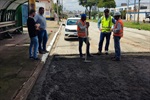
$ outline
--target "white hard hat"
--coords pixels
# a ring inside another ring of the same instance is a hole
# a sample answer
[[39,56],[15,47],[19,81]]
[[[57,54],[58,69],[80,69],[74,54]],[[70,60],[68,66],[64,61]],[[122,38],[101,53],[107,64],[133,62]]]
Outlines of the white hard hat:
[[115,11],[114,16],[121,16],[121,13],[120,12],[116,12]]

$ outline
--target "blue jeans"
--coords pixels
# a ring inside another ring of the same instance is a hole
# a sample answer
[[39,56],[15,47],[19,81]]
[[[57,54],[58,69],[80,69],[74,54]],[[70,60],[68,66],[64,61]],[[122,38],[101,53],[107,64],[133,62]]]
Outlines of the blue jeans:
[[39,51],[46,51],[46,46],[48,38],[47,31],[45,30],[40,30],[38,34],[39,44]]
[[105,51],[108,51],[109,47],[110,40],[111,32],[107,33],[105,33],[101,32],[100,36],[99,47],[98,49],[101,53],[102,50],[104,38],[106,37],[106,40]]
[[[29,56],[32,57],[37,58],[38,46],[38,37],[36,36],[31,38],[30,39],[29,53]],[[32,52],[32,50],[33,50],[33,51]]]
[[120,60],[121,56],[121,54],[120,41],[121,37],[117,36],[114,36],[114,42],[115,54],[115,58],[119,60]]
[[88,42],[87,39],[88,38],[83,38],[79,37],[78,40],[79,38],[79,51],[81,58],[82,56],[82,50],[83,42],[85,42],[86,44],[86,40],[87,42],[87,51],[86,49],[87,55],[90,55],[89,48],[90,50],[90,45],[89,40]]

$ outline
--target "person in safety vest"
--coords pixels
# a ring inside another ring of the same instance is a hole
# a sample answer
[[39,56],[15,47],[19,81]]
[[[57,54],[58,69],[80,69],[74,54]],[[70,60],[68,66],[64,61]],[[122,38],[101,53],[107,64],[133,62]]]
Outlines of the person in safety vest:
[[82,51],[82,46],[84,41],[87,45],[87,55],[88,57],[92,57],[92,55],[90,55],[89,48],[90,50],[90,45],[89,41],[87,37],[88,33],[87,34],[88,30],[89,24],[90,23],[86,22],[86,14],[81,14],[81,18],[82,19],[78,20],[77,25],[77,31],[79,43],[79,48],[80,58],[83,58]]
[[121,53],[120,42],[121,37],[123,37],[123,26],[124,28],[123,21],[119,18],[121,17],[121,13],[119,12],[115,12],[114,15],[115,21],[116,19],[116,24],[114,26],[113,31],[114,35],[113,33],[114,39],[114,43],[115,53],[115,57],[113,57],[113,60],[116,61],[120,61],[121,57]]
[[101,17],[98,21],[98,29],[101,31],[99,45],[98,49],[98,53],[97,54],[101,55],[102,53],[103,42],[105,37],[106,37],[105,53],[107,56],[108,54],[109,46],[111,33],[112,31],[112,27],[114,23],[115,25],[115,19],[110,15],[109,14],[109,9],[105,9],[104,12],[104,16]]

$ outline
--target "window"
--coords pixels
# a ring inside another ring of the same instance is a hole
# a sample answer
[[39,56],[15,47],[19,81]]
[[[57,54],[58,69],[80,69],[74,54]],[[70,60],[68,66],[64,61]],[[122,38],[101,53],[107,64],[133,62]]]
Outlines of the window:
[[140,9],[147,9],[147,6],[141,6]]
[[76,25],[76,24],[79,19],[68,19],[67,21],[67,25]]

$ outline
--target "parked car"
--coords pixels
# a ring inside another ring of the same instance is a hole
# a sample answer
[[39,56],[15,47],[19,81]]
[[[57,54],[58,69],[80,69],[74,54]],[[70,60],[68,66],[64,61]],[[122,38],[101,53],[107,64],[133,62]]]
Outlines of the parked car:
[[80,21],[80,18],[68,18],[65,24],[62,25],[65,26],[64,38],[65,40],[69,38],[77,38],[77,24],[76,24],[79,19]]

